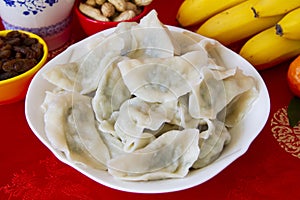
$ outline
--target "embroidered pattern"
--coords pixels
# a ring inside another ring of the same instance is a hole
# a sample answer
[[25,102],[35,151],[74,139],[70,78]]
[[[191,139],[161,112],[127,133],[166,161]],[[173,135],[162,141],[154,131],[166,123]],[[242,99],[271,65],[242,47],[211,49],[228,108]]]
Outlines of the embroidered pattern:
[[74,174],[74,170],[58,161],[55,157],[52,156],[40,161],[41,162],[36,165],[29,168],[22,169],[21,171],[14,173],[11,182],[4,186],[0,186],[0,200],[2,195],[4,194],[9,197],[7,199],[39,200],[52,199],[68,199],[85,200],[89,200],[94,199],[91,197],[101,196],[101,185],[95,185],[93,181],[85,177],[81,174],[76,172]]
[[39,12],[43,12],[44,9],[48,6],[52,6],[56,3],[58,3],[58,0],[4,0],[6,6],[13,7],[22,7],[26,9],[23,11],[23,15],[29,15],[31,14],[35,15],[39,13]]
[[279,109],[275,114],[274,114],[272,119],[271,120],[271,130],[273,134],[273,135],[278,142],[279,144],[285,151],[298,158],[300,158],[300,127],[299,125],[295,127],[290,127],[287,115],[287,107]]

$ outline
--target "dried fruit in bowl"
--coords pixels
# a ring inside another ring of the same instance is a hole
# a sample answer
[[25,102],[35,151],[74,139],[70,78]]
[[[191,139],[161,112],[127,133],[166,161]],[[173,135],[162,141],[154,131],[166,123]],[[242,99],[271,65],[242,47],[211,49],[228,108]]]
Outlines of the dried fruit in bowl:
[[43,56],[43,45],[39,43],[38,39],[29,37],[26,33],[24,33],[17,31],[11,31],[5,36],[0,36],[0,81],[8,79],[23,73],[27,71],[36,65],[40,61]]

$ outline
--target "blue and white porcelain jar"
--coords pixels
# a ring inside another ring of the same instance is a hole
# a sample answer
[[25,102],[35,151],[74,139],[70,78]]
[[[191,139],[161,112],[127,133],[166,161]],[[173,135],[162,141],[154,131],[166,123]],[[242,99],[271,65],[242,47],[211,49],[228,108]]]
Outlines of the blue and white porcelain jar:
[[68,41],[70,34],[72,12],[72,8],[74,4],[75,0],[0,0],[0,13],[4,27],[5,29],[16,30],[24,30],[35,33],[42,37],[46,42],[50,50],[58,48]]

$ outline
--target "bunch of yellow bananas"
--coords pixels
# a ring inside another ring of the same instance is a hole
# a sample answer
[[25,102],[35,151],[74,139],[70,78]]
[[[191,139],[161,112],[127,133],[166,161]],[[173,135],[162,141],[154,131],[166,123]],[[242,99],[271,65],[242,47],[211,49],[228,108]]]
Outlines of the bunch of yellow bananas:
[[196,32],[204,36],[216,39],[226,46],[243,40],[246,40],[241,49],[239,54],[259,69],[265,69],[292,58],[300,54],[300,0],[210,0],[185,0],[181,5],[177,14],[177,19],[180,25],[184,27],[197,27]]

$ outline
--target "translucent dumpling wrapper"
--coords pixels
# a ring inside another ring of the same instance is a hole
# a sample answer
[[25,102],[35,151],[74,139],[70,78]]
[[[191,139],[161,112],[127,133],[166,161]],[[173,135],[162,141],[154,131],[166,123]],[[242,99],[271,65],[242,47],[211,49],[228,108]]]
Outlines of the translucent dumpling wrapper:
[[195,85],[189,97],[189,112],[192,117],[197,119],[206,118],[212,119],[216,118],[217,113],[223,109],[226,104],[226,93],[224,84],[222,80],[217,80],[214,76],[212,71],[206,68],[203,71],[203,79],[199,85]]
[[116,35],[114,36],[117,37],[122,38],[122,39],[124,42],[124,47],[121,52],[121,55],[124,56],[128,56],[135,52],[135,51],[139,49],[138,46],[138,42],[137,40],[132,33],[132,29],[137,26],[139,26],[139,24],[135,22],[129,22],[127,23],[119,23],[116,28],[112,35]]
[[116,111],[112,113],[109,119],[106,120],[102,120],[100,123],[98,120],[99,126],[98,124],[98,129],[102,132],[109,133],[115,136],[116,136],[114,126],[117,119],[119,115],[119,111]]
[[[120,38],[111,36],[104,39],[100,41],[98,45],[84,56],[71,63],[59,64],[51,69],[44,73],[44,77],[50,82],[55,85],[66,90],[79,92],[82,94],[88,94],[96,90],[99,82],[106,68],[111,61],[111,60],[120,55],[122,50],[124,47],[124,41]],[[109,53],[106,49],[110,49]]]
[[132,33],[137,42],[138,42],[137,49],[142,51],[145,54],[152,57],[161,57],[159,58],[170,57],[175,55],[179,55],[181,54],[180,50],[180,46],[178,44],[174,39],[171,33],[167,27],[163,24],[162,24],[158,18],[156,10],[151,10],[145,17],[141,19],[139,25],[134,27],[132,30]]
[[98,132],[95,124],[93,111],[91,107],[91,98],[75,93],[64,91],[63,92],[53,93],[47,93],[43,106],[45,114],[44,115],[45,129],[46,135],[52,145],[56,148],[64,153],[69,160],[84,165],[91,166],[95,168],[106,169],[106,163],[110,158],[109,152],[106,146],[102,140]]
[[119,23],[116,29],[112,35],[119,38],[123,39],[125,45],[122,50],[121,55],[125,55],[131,58],[141,57],[161,57],[159,58],[170,57],[180,54],[180,48],[177,42],[173,38],[171,33],[165,25],[160,22],[157,16],[157,11],[153,10],[139,22],[141,23],[132,22],[124,23]]
[[110,153],[111,159],[119,156],[128,152],[124,151],[124,144],[118,139],[120,138],[114,137],[116,136],[108,132],[105,132],[99,131],[102,139],[103,139],[103,141],[106,145]]
[[198,143],[199,137],[199,133],[198,129],[186,129],[181,131],[175,130],[166,132],[144,148],[131,153],[125,154],[110,160],[108,163],[108,172],[115,177],[123,180],[138,181],[145,181],[162,179],[173,178],[182,178],[187,174],[190,168],[198,157],[199,153],[199,148]]
[[[192,37],[187,34],[184,34],[184,32],[178,32],[175,31],[171,32],[173,38],[177,43],[179,45],[180,51],[180,55],[182,55],[188,52],[193,51],[189,48],[192,46],[196,45],[198,42],[198,38],[196,39]],[[197,49],[192,49],[194,50],[198,50],[199,48],[203,48],[198,46]]]
[[244,116],[249,110],[255,99],[257,99],[258,94],[258,90],[255,79],[253,77],[245,75],[240,69],[236,69],[236,73],[234,75],[224,79],[224,83],[226,90],[226,104],[224,108],[217,114],[217,120],[224,122],[226,127],[233,127],[242,120]]
[[[80,67],[78,72],[77,77],[80,81],[79,82],[82,88],[83,89],[79,92],[83,94],[88,94],[95,91],[97,88],[100,80],[102,76],[104,76],[107,68],[110,65],[111,61],[116,59],[116,57],[120,56],[121,52],[124,47],[124,41],[119,38],[109,38],[100,43],[97,48],[93,51],[87,56],[86,56],[84,60],[80,62]],[[106,49],[110,49],[109,53]]]
[[[115,134],[119,137],[124,144],[125,151],[131,152],[145,146],[154,140],[155,131],[160,129],[164,124],[164,123],[169,122],[174,118],[176,110],[175,108],[178,101],[171,102],[167,102],[163,104],[157,103],[152,103],[146,102],[136,97],[131,99],[130,99],[123,103],[118,114],[119,115],[114,125]],[[144,131],[146,130],[150,130],[154,133]]]
[[221,112],[218,113],[217,118],[218,119],[224,121],[226,127],[233,127],[239,123],[243,118],[248,111],[250,110],[251,106],[257,97],[258,95],[258,91],[256,87],[254,87],[250,89],[241,94],[236,96],[227,106],[223,108]]
[[[74,90],[83,94],[88,94],[96,90],[101,77],[103,76],[105,69],[109,62],[117,56],[123,55],[134,56],[134,54],[140,55],[140,50],[144,54],[146,54],[151,57],[170,57],[176,54],[179,48],[177,42],[173,39],[169,30],[158,20],[156,11],[152,11],[142,20],[140,24],[134,23],[123,23],[117,27],[115,33],[106,37],[101,40],[97,40],[98,45],[94,45],[92,50],[88,54],[71,65],[67,63],[65,67],[61,67],[66,64],[60,64],[56,67],[52,68],[49,73],[45,73],[45,78],[50,82],[57,86],[70,91]],[[152,33],[156,31],[156,35]],[[107,49],[109,49],[109,54],[107,50]]]
[[134,59],[130,59],[119,62],[118,65],[122,75],[125,84],[131,93],[145,101],[152,102],[160,102],[160,103],[168,101],[176,100],[181,96],[190,92],[195,85],[199,84],[202,79],[201,67],[202,69],[207,63],[207,55],[202,51],[193,51],[180,56],[175,56],[168,58],[156,58]]
[[[205,68],[203,71],[203,75],[204,77],[202,81],[198,86],[194,87],[193,91],[190,95],[189,107],[190,109],[189,111],[192,117],[197,118],[203,118],[216,119],[219,112],[223,109],[237,96],[249,90],[256,88],[255,81],[252,77],[244,75],[240,69],[227,69],[229,75],[223,75],[227,72],[222,72]],[[223,77],[224,79],[219,78]]]
[[108,120],[111,116],[114,111],[118,111],[121,105],[125,100],[129,99],[131,95],[129,91],[125,85],[122,78],[117,64],[120,60],[124,59],[124,57],[117,57],[111,61],[106,68],[104,73],[99,82],[99,84],[95,94],[92,100],[92,104],[96,119],[100,122],[104,120]]
[[[46,71],[43,75],[45,79],[46,79],[53,84],[65,90],[70,91],[76,91],[78,92],[82,90],[82,88],[79,83],[76,82],[81,80],[77,79],[77,77],[80,65],[76,62],[72,62],[72,63],[63,64],[59,64],[55,66],[50,70]],[[77,87],[79,88],[75,88],[75,86]]]
[[185,128],[183,129],[190,128],[199,128],[199,125],[202,121],[202,119],[197,119],[192,117],[189,112],[189,94],[182,96],[178,99],[177,112],[175,117],[171,123],[178,125],[178,127]]
[[217,120],[212,120],[214,121],[207,120],[207,130],[206,130],[201,133],[200,132],[199,143],[200,153],[198,158],[196,162],[193,164],[193,168],[200,168],[206,166],[211,163],[218,158],[222,151],[225,145],[229,143],[231,139],[231,136],[228,130],[225,126],[224,123]]

